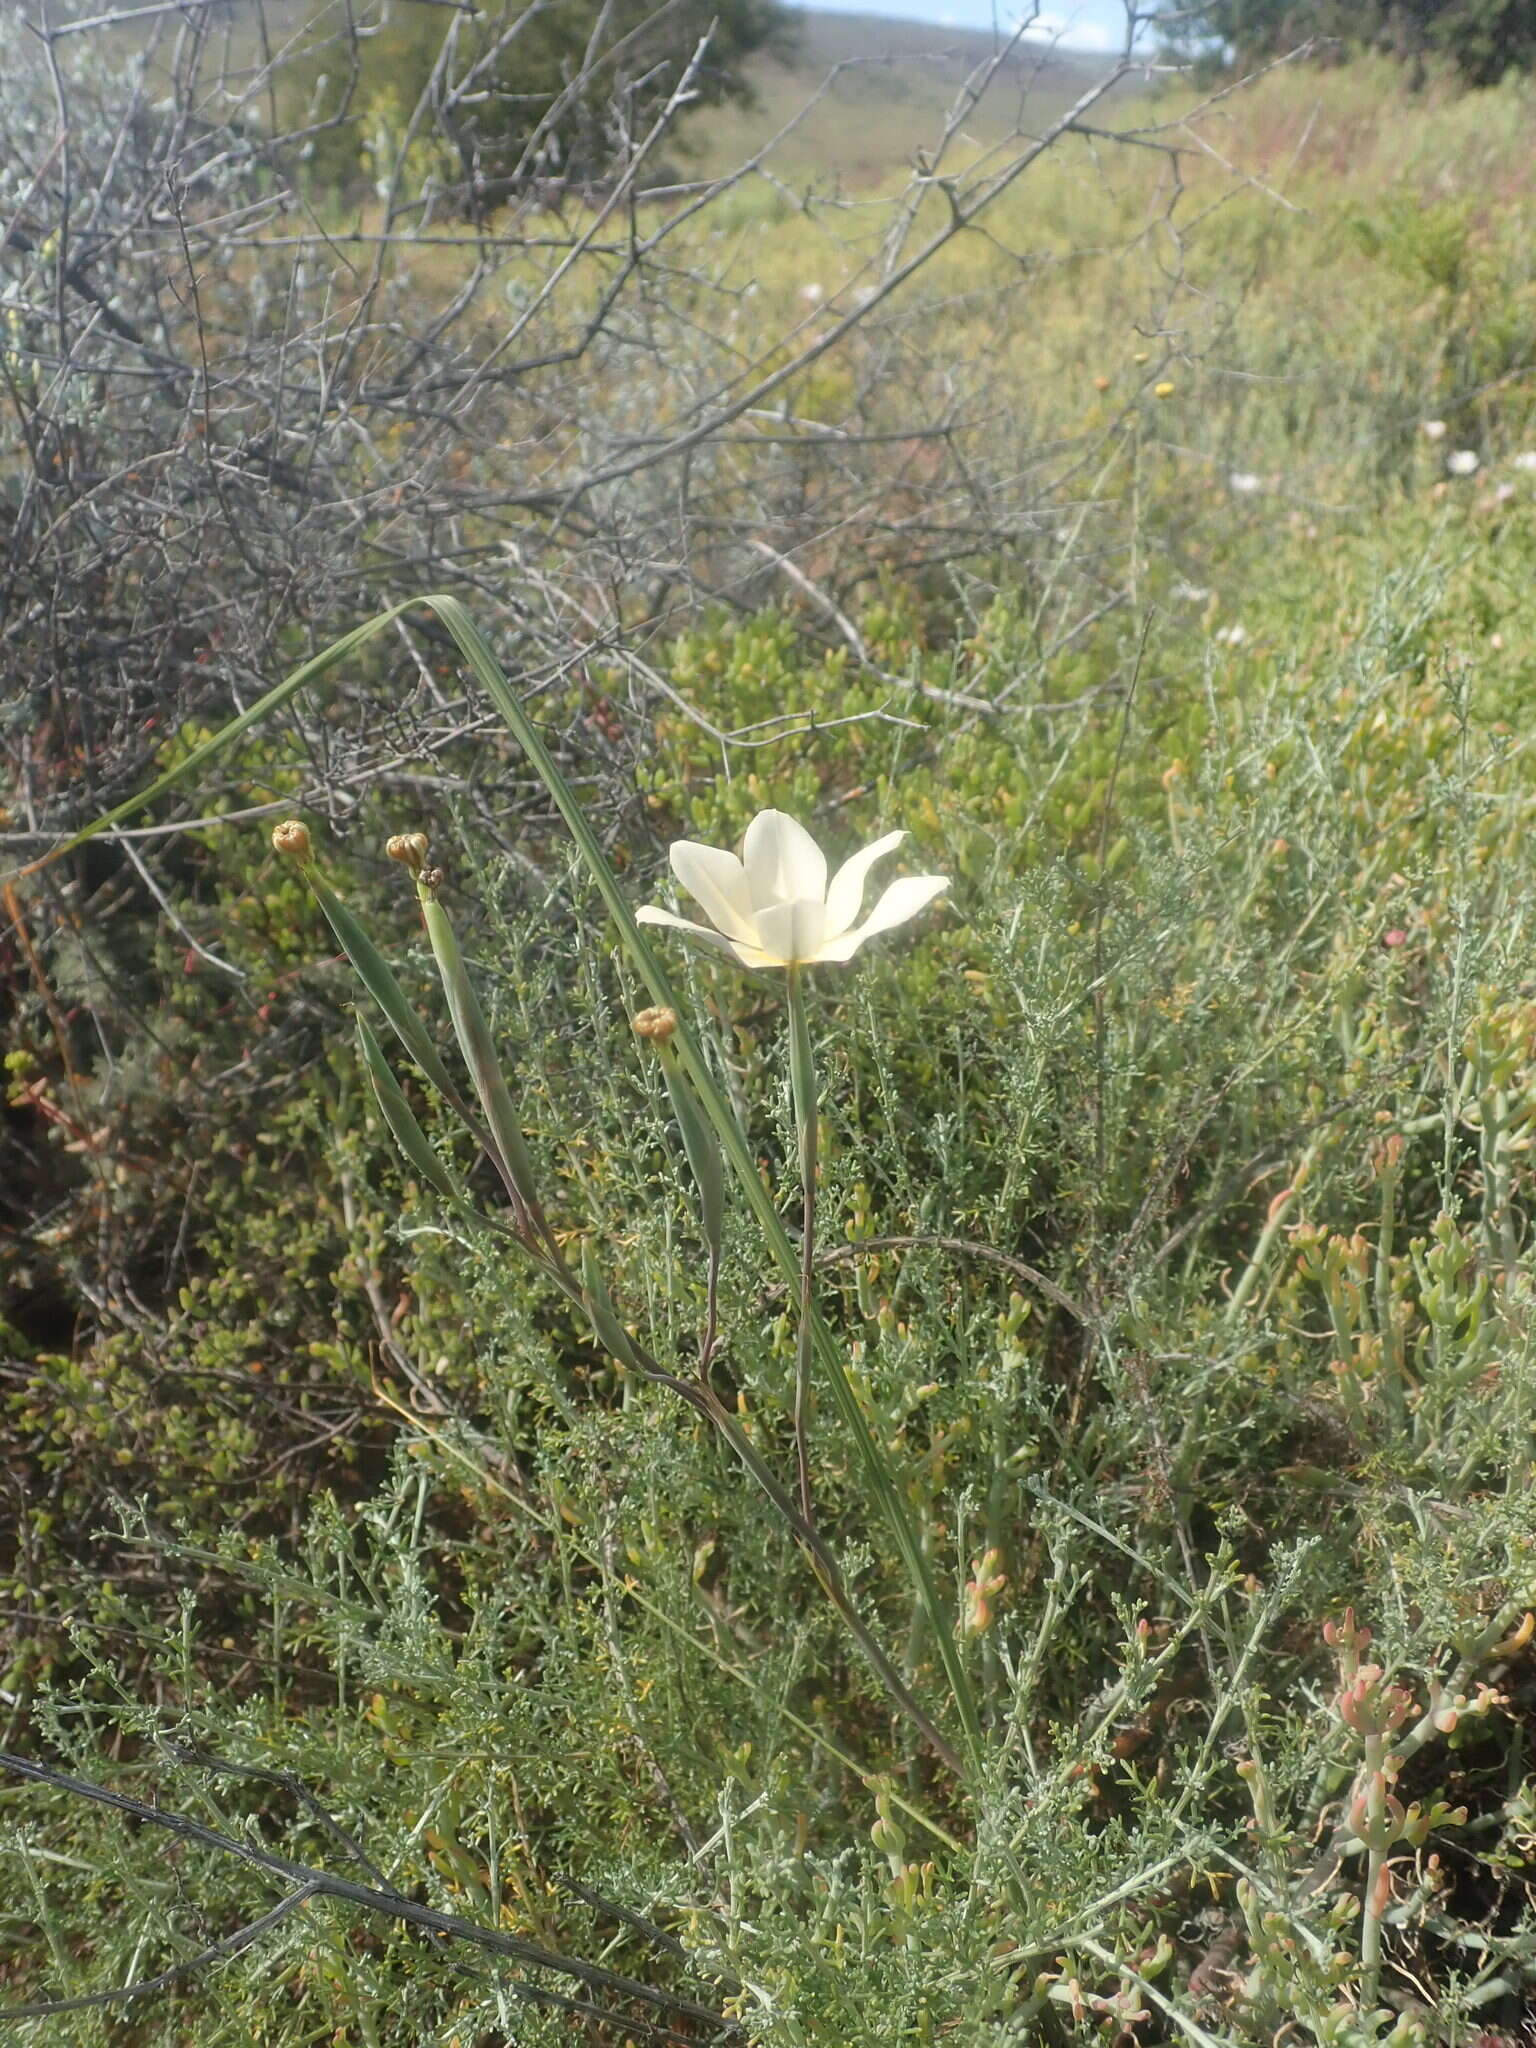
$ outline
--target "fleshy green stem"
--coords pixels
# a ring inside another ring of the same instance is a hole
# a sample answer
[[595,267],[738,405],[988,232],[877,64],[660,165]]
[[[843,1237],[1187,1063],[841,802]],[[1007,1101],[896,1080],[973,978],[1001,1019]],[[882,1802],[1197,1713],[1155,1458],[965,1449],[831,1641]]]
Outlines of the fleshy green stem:
[[1382,1736],[1367,1737],[1365,1755],[1367,1778],[1367,1867],[1361,1927],[1361,2001],[1366,2010],[1373,2008],[1378,1994],[1381,1966],[1381,1939],[1388,1884],[1386,1873],[1389,1839],[1386,1821],[1386,1779],[1383,1766],[1387,1744]]
[[787,998],[790,1040],[791,1082],[796,1124],[802,1192],[800,1283],[793,1403],[793,1429],[801,1516],[807,1525],[815,1527],[810,1478],[809,1438],[811,1415],[811,1385],[818,1117],[817,1086],[802,968],[791,965],[787,975]]

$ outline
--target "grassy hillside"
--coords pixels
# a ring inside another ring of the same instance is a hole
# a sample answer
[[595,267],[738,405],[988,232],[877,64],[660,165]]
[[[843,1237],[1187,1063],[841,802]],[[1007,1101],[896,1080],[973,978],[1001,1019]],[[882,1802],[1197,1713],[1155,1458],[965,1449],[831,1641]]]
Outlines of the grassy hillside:
[[[794,48],[787,60],[762,54],[747,73],[759,103],[748,111],[717,112],[698,121],[692,137],[705,163],[717,168],[756,150],[792,121],[797,125],[772,156],[772,168],[786,176],[816,175],[866,184],[912,163],[914,152],[937,141],[945,119],[970,81],[995,57],[1000,43],[991,34],[894,20],[870,13],[806,11],[794,13]],[[1033,42],[1016,48],[965,125],[966,135],[984,144],[1020,125],[1028,131],[1072,99],[1104,68],[1100,61]]]

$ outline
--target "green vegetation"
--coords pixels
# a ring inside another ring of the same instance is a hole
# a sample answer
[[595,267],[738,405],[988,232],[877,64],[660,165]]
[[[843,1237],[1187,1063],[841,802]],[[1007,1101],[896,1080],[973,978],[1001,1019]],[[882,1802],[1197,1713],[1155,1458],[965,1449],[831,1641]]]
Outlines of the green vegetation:
[[[1421,67],[1429,55],[1445,60],[1465,82],[1478,88],[1498,84],[1508,72],[1536,69],[1536,7],[1531,0],[1214,0],[1167,30],[1167,39],[1182,55],[1221,47],[1242,65],[1298,48],[1313,37],[1334,41],[1351,48],[1386,50]],[[1170,4],[1161,10],[1172,18],[1192,11]]]
[[[903,445],[845,542],[861,659],[814,605],[697,615],[663,650],[669,689],[599,839],[564,820],[541,731],[602,716],[622,677],[597,655],[538,699],[535,729],[466,619],[439,603],[431,645],[504,714],[475,756],[538,794],[517,862],[486,857],[455,793],[374,792],[344,837],[311,816],[316,891],[255,825],[227,824],[187,851],[176,928],[110,963],[145,1019],[119,1060],[92,1047],[95,955],[49,955],[10,1026],[10,1116],[50,1147],[49,1218],[14,1289],[4,1425],[22,1536],[6,1579],[8,1743],[240,1843],[599,1969],[582,1983],[333,1894],[307,1896],[250,1946],[133,2005],[18,2022],[30,2044],[552,2044],[587,2035],[573,2010],[522,2002],[530,1985],[622,2014],[590,2037],[878,2048],[900,2043],[1505,2044],[1536,1999],[1536,1705],[1532,1138],[1536,1131],[1536,787],[1529,726],[1536,671],[1536,196],[1529,88],[1399,99],[1388,67],[1272,78],[1196,144],[1171,100],[1141,111],[1166,154],[1075,145],[920,278],[897,343],[853,336],[794,380],[774,428],[835,431],[884,347],[886,377],[953,408],[955,448],[1041,465],[1080,611],[1036,558],[906,572],[899,519],[919,451]],[[765,806],[801,816],[838,855],[901,826],[906,866],[952,877],[946,904],[808,983],[820,1118],[809,1488],[832,1569],[793,1526],[801,1163],[783,980],[636,936],[623,908],[668,899],[667,841],[730,845]],[[273,1871],[57,1789],[0,1785],[2,2004],[96,1993],[187,1961],[279,1905]],[[825,227],[756,184],[695,223],[694,254],[773,310],[837,307],[893,228],[877,198]],[[219,807],[293,786],[279,721],[220,756]],[[81,1309],[99,1231],[123,1237],[134,1296]],[[457,1106],[389,1032],[396,983],[444,1060]],[[679,1076],[628,1021],[670,994],[683,1021]],[[440,878],[416,886],[382,844],[425,823]],[[187,937],[244,970],[260,1002],[233,1004]],[[723,1223],[697,1199],[713,1133],[727,1166]],[[706,1383],[696,1372],[718,1235],[720,1323]],[[418,290],[452,293],[453,248],[416,263]],[[480,1007],[509,1090],[515,1137],[473,1021]]]
[[612,153],[616,108],[638,141],[680,89],[698,106],[738,105],[752,98],[742,67],[764,46],[789,50],[792,23],[776,0],[687,0],[660,10],[639,0],[563,0],[554,8],[527,8],[517,0],[466,12],[446,38],[440,6],[401,6],[359,48],[355,62],[337,57],[335,25],[322,9],[310,29],[311,53],[283,73],[294,126],[322,125],[308,152],[317,191],[384,177],[403,149],[418,176],[435,167],[465,182],[466,203],[483,212],[509,189],[541,179],[582,184],[602,178]]

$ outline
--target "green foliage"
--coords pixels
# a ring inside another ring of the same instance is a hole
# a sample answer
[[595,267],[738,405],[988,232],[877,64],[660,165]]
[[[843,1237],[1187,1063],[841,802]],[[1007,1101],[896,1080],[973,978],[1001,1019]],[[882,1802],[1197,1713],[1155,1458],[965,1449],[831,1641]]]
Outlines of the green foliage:
[[1447,5],[1428,13],[1423,30],[1429,47],[1448,56],[1460,76],[1473,86],[1494,86],[1511,70],[1528,72],[1536,68],[1536,6],[1529,0],[1453,0]]
[[[1430,52],[1445,57],[1465,84],[1477,87],[1496,85],[1508,72],[1536,69],[1536,4],[1531,0],[1346,0],[1216,0],[1164,32],[1175,48],[1184,53],[1231,52],[1244,64],[1292,51],[1315,38],[1389,50],[1393,55],[1421,60]],[[1188,9],[1168,7],[1167,14],[1189,14]]]
[[708,34],[708,46],[694,74],[691,104],[707,108],[751,99],[742,64],[763,46],[788,47],[790,25],[778,0],[695,0],[658,11],[643,0],[560,0],[558,7],[528,8],[518,1],[455,17],[432,5],[405,6],[341,62],[329,40],[286,74],[285,90],[306,124],[338,124],[312,138],[307,151],[317,192],[339,180],[385,182],[402,166],[411,185],[428,176],[465,185],[465,203],[483,207],[513,184],[542,179],[579,187],[604,179],[623,158],[625,135],[637,143],[664,108]]
[[[1519,685],[1467,674],[1434,651],[1480,600],[1453,547],[1414,572],[1391,570],[1392,536],[1353,544],[1348,579],[1376,596],[1293,637],[1285,666],[1237,653],[1207,665],[1203,689],[1155,684],[1001,722],[929,706],[915,731],[866,718],[801,741],[793,780],[721,786],[703,727],[679,716],[660,735],[650,794],[672,831],[716,839],[782,789],[850,843],[900,817],[955,880],[951,913],[817,985],[826,1302],[865,1411],[965,1625],[993,1766],[957,1789],[892,1714],[775,1510],[689,1406],[604,1356],[549,1282],[417,1187],[397,1212],[409,1295],[394,1336],[418,1372],[396,1461],[351,1508],[320,1502],[301,1537],[149,1538],[163,1571],[198,1571],[245,1668],[221,1666],[207,1620],[138,1627],[162,1700],[140,1705],[101,1625],[76,1634],[76,1671],[42,1725],[83,1770],[113,1728],[141,1757],[118,1781],[182,1810],[290,1812],[175,1759],[197,1749],[298,1774],[401,1886],[440,1908],[607,1959],[680,1996],[710,1985],[758,2042],[921,2040],[938,2015],[963,2031],[1081,2040],[1159,1999],[1255,2044],[1288,2019],[1318,2041],[1447,2040],[1518,2005],[1530,1957],[1516,1938],[1460,1978],[1414,1951],[1436,2013],[1369,2018],[1420,1913],[1480,1931],[1520,1877],[1528,1824],[1506,1790],[1501,1730],[1525,1683],[1518,1616],[1536,1596],[1536,1528],[1524,1486],[1536,1393],[1526,1329],[1528,1198],[1521,1172],[1536,1081],[1536,1020],[1528,1000],[1530,768],[1507,738]],[[465,955],[523,1099],[530,1155],[552,1223],[596,1246],[634,1342],[685,1374],[706,1311],[691,1188],[664,1083],[623,1022],[638,998],[575,871],[556,920],[518,908],[515,877],[480,876],[490,920]],[[200,2028],[249,2026],[275,1969],[294,1989],[283,2040],[397,2024],[444,2041],[508,2023],[511,2007],[383,1925],[357,1950],[331,1905],[178,1997]],[[1350,1608],[1377,1632],[1370,1654],[1413,1708],[1391,1808],[1442,1859],[1391,1878],[1383,1963],[1370,1961],[1367,1877],[1347,1834],[1315,1874],[1318,1836],[1371,1763],[1320,1629]],[[792,1206],[796,1151],[776,992],[701,954],[687,967],[690,1005],[779,1202]],[[757,1452],[781,1471],[790,1457],[793,1311],[737,1198],[725,1228],[720,1380]],[[110,1878],[118,1936],[51,1984],[92,1985],[186,1938],[119,1823],[26,1796],[30,1912],[62,1931],[72,1910],[36,1853],[84,1855]],[[934,1713],[945,1713],[943,1669],[823,1395],[812,1436],[818,1510],[874,1623]],[[838,663],[806,665],[781,619],[694,635],[673,666],[705,713],[750,709],[752,687],[855,710]],[[215,1929],[260,1903],[219,1859],[193,1852],[178,1881]],[[683,1955],[612,1944],[571,1880],[674,1933]],[[1020,627],[1001,601],[966,654],[968,681],[1014,660]],[[1174,623],[1142,652],[1153,673],[1199,673],[1198,643]],[[333,1864],[333,1846],[298,1814],[282,1823],[286,1854]],[[1236,1972],[1203,1992],[1190,1976],[1223,1943]],[[1527,560],[1536,542],[1528,513],[1505,541]],[[528,2016],[519,2038],[561,2038],[553,2017]],[[1293,621],[1281,561],[1268,602]]]

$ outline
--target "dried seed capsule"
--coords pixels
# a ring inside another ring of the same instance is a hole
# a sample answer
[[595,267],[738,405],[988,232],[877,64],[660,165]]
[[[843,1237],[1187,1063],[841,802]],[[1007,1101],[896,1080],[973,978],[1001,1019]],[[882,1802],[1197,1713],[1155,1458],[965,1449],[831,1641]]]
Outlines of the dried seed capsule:
[[301,821],[290,819],[282,822],[273,829],[271,840],[274,850],[301,863],[308,863],[312,857],[312,842],[307,828]]

